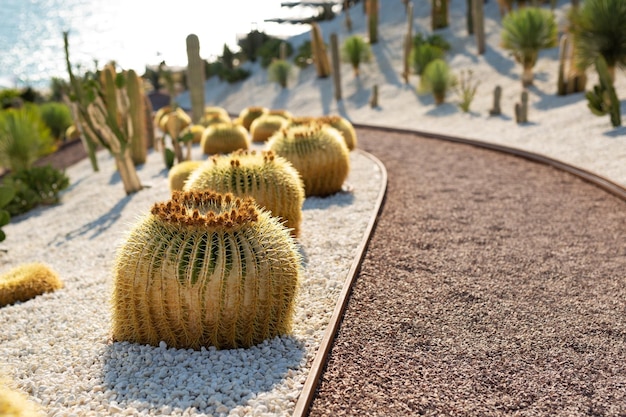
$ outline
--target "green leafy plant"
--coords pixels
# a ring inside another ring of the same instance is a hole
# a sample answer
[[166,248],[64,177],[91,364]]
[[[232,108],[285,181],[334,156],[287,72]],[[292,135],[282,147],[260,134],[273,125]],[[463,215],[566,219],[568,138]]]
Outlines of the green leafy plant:
[[428,44],[432,46],[440,48],[442,51],[447,52],[451,49],[450,43],[442,36],[438,34],[432,34],[427,36],[421,33],[417,33],[412,37],[412,42],[413,48],[423,44]]
[[0,112],[0,165],[14,172],[30,168],[38,158],[54,151],[54,145],[50,130],[43,121],[37,105],[27,103],[19,108],[10,108]]
[[422,43],[417,46],[413,47],[410,54],[409,59],[411,63],[413,70],[416,74],[421,75],[426,67],[429,63],[436,59],[443,59],[445,54],[444,50],[439,47],[426,43]]
[[569,31],[573,35],[574,53],[574,60],[577,67],[583,70],[595,64],[597,56],[601,56],[605,59],[610,76],[614,80],[616,67],[626,68],[626,3],[622,0],[585,0],[580,7],[571,9],[569,16],[570,22]]
[[287,88],[287,83],[291,73],[292,67],[290,62],[285,60],[275,59],[268,68],[268,79],[279,84],[283,88]]
[[13,187],[4,184],[0,184],[0,242],[5,240],[6,236],[4,232],[1,228],[6,225],[10,222],[10,212],[3,208],[6,207],[15,196],[15,191]]
[[53,137],[56,141],[63,141],[67,128],[73,124],[71,112],[69,108],[66,104],[58,102],[48,102],[40,105],[40,109],[42,120],[50,130]]
[[455,87],[457,83],[457,78],[452,73],[447,63],[441,59],[436,59],[427,65],[420,79],[419,91],[423,93],[431,93],[435,100],[435,104],[439,105],[445,102],[445,98],[448,91]]
[[4,185],[13,189],[15,192],[14,196],[9,203],[5,206],[5,210],[9,212],[11,216],[14,216],[25,213],[40,205],[49,205],[59,203],[59,193],[69,186],[69,179],[65,173],[49,165],[42,167],[34,167],[11,174],[5,178]]
[[345,39],[342,45],[341,54],[342,60],[351,64],[355,76],[359,76],[359,70],[361,63],[370,61],[372,53],[370,45],[366,42],[362,36],[356,35],[352,35]]
[[471,69],[466,71],[462,70],[458,79],[458,84],[454,88],[460,98],[459,106],[463,112],[469,112],[471,103],[475,96],[480,82],[473,79],[473,72]]
[[502,21],[502,25],[501,46],[505,49],[511,51],[516,61],[523,66],[522,81],[523,86],[527,86],[532,84],[534,76],[533,69],[537,61],[540,50],[555,47],[558,43],[558,28],[554,16],[551,11],[535,7],[525,7],[507,14]]

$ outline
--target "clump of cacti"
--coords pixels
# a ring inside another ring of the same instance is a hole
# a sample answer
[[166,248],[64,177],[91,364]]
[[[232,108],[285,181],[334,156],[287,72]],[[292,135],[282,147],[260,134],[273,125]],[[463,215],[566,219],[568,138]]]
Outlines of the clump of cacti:
[[354,150],[357,146],[357,137],[356,132],[352,123],[347,119],[339,115],[327,115],[318,117],[315,120],[319,122],[328,124],[336,129],[341,133],[346,144],[349,150]]
[[19,265],[12,269],[0,275],[0,307],[18,302],[24,302],[42,294],[55,291],[63,287],[63,283],[55,272],[46,265],[41,263],[36,262]]
[[204,130],[200,144],[203,154],[208,155],[229,153],[241,149],[248,149],[250,145],[250,140],[248,131],[241,125],[232,122],[228,123],[219,123],[211,125]]
[[231,193],[238,197],[252,197],[262,207],[270,211],[273,215],[282,219],[295,237],[299,235],[304,197],[304,185],[297,170],[284,158],[277,156],[271,151],[258,152],[254,151],[237,151],[228,155],[214,156],[201,167],[193,172],[188,179],[184,188],[185,191],[213,190],[222,193]]
[[249,131],[251,125],[254,120],[262,115],[267,114],[269,110],[268,108],[261,106],[250,106],[241,110],[238,117],[242,125],[245,129]]
[[288,125],[289,121],[285,118],[281,116],[275,115],[264,114],[253,121],[250,126],[250,134],[253,142],[261,143],[267,141],[272,134]]
[[204,161],[192,160],[188,160],[177,164],[172,167],[168,172],[168,177],[169,187],[171,191],[177,190],[179,191],[183,190],[185,183],[193,171],[204,163]]
[[217,115],[222,116],[225,118],[230,119],[230,116],[226,109],[220,106],[216,106],[208,105],[210,106],[205,106],[203,114],[204,116]]
[[306,196],[327,196],[341,191],[344,182],[349,174],[350,166],[349,150],[341,133],[336,129],[327,124],[318,123],[289,127],[277,132],[271,137],[267,144],[267,148],[291,162],[300,174],[303,181]]
[[209,192],[179,192],[175,191],[170,201],[154,204],[150,212],[132,229],[117,253],[114,268],[114,287],[112,299],[112,335],[114,340],[158,346],[162,340],[172,347],[197,349],[210,346],[220,349],[250,347],[270,338],[290,333],[292,326],[296,295],[299,284],[301,258],[294,239],[276,217],[256,205],[253,198],[240,199],[232,195]]
[[515,104],[515,114],[516,122],[519,124],[528,122],[528,91],[524,89],[521,94],[521,101]]
[[620,102],[617,96],[605,58],[600,54],[596,59],[595,65],[599,80],[599,84],[594,86],[592,91],[586,92],[585,96],[588,102],[588,107],[594,115],[601,116],[609,114],[613,128],[621,125],[621,115]]

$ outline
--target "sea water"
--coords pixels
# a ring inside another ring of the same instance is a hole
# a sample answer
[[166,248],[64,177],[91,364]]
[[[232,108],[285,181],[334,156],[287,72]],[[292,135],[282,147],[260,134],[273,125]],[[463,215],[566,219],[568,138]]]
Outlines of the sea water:
[[67,78],[62,32],[69,32],[69,47],[71,62],[87,70],[113,60],[126,69],[134,69],[142,74],[147,65],[155,65],[163,61],[169,66],[183,66],[187,64],[186,37],[193,33],[199,37],[201,58],[212,60],[222,54],[224,43],[232,49],[237,49],[237,39],[256,29],[273,36],[286,37],[307,31],[310,25],[264,22],[265,19],[309,16],[317,11],[308,7],[282,8],[280,0],[28,0],[0,0],[0,88],[20,88],[28,86],[36,88],[48,88],[52,77]]

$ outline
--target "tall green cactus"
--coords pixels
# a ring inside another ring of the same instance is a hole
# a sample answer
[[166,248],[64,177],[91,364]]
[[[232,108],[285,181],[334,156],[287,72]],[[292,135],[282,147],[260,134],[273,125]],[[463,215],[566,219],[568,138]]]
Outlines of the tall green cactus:
[[311,25],[311,46],[313,58],[317,73],[318,78],[325,78],[329,76],[331,72],[331,68],[329,59],[321,31],[319,25],[314,21]]
[[200,49],[198,36],[194,34],[189,34],[186,39],[188,63],[187,72],[187,84],[189,92],[191,104],[191,117],[194,124],[199,123],[204,114],[205,106],[205,95],[204,88],[205,78],[204,61],[200,56]]
[[379,11],[379,7],[378,0],[364,0],[368,2],[367,11],[369,43],[374,44],[378,42],[378,31]]
[[286,226],[291,229],[294,236],[299,236],[302,213],[302,207],[304,200],[304,186],[297,170],[285,159],[276,155],[271,151],[258,152],[254,151],[237,151],[228,155],[212,156],[209,161],[191,174],[184,187],[184,191],[194,191],[211,190],[221,193],[231,193],[238,197],[252,197],[259,205],[284,221]]
[[293,164],[302,177],[306,196],[327,196],[339,192],[350,171],[350,161],[349,150],[341,133],[336,129],[327,124],[317,122],[289,127],[278,132],[270,138],[267,144],[268,149],[283,157]]
[[143,189],[131,157],[132,137],[129,131],[129,112],[134,110],[128,106],[129,101],[126,86],[127,80],[123,73],[117,73],[113,64],[106,65],[102,71],[99,80],[79,78],[74,75],[69,55],[68,32],[63,32],[66,63],[69,76],[70,104],[76,122],[81,128],[81,132],[85,138],[87,145],[86,149],[92,160],[92,165],[96,170],[98,164],[94,164],[95,158],[95,150],[99,144],[108,150],[114,158],[126,193],[131,194]]
[[599,116],[609,114],[611,122],[613,127],[621,126],[621,115],[620,102],[617,96],[609,70],[605,59],[602,55],[598,55],[595,62],[595,66],[599,79],[599,85],[595,85],[592,91],[586,92],[585,96],[588,102],[588,106],[592,113]]
[[252,198],[240,199],[232,195],[209,192],[174,192],[170,201],[154,204],[149,214],[137,223],[118,250],[114,267],[114,287],[112,299],[112,332],[114,340],[153,345],[165,341],[169,347],[198,349],[214,345],[218,349],[250,347],[270,338],[289,333],[292,327],[296,296],[300,278],[300,256],[294,239],[276,217],[257,206]]
[[132,127],[130,130],[131,156],[134,164],[137,165],[145,163],[147,158],[148,141],[148,137],[145,106],[145,95],[142,81],[138,74],[131,69],[126,72],[127,82],[126,86],[129,103],[129,116]]

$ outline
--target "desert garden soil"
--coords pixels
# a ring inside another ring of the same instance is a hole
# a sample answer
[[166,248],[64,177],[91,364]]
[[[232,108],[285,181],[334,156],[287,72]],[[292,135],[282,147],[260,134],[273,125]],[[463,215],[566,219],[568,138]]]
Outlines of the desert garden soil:
[[461,144],[446,143],[405,134],[384,133],[373,130],[358,130],[359,146],[379,158],[387,168],[389,180],[386,199],[355,284],[346,311],[309,413],[313,416],[407,416],[411,415],[488,416],[522,415],[527,416],[626,416],[626,202],[569,174],[527,160]]

